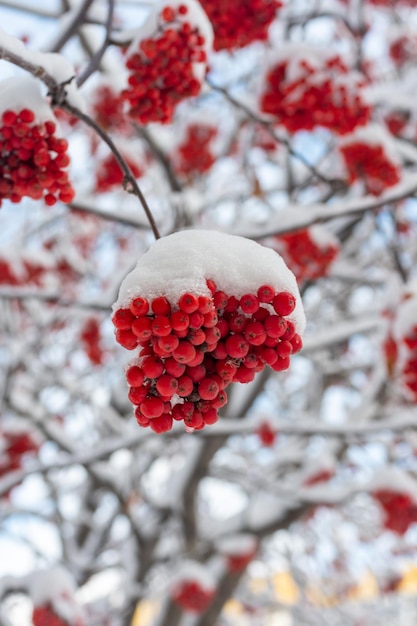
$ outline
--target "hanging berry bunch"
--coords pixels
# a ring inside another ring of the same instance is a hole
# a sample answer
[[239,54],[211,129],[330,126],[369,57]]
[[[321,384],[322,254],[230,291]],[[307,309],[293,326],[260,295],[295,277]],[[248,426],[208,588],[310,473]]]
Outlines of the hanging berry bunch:
[[358,126],[366,124],[370,118],[371,108],[364,100],[360,90],[363,85],[362,78],[350,70],[339,55],[330,54],[326,51],[306,46],[287,44],[274,56],[264,79],[259,105],[261,111],[271,115],[291,133],[301,130],[312,130],[317,127],[323,127],[341,135],[351,132]]
[[52,111],[41,95],[37,81],[30,77],[7,79],[1,83],[2,102],[0,116],[0,201],[7,199],[17,204],[24,196],[37,200],[43,199],[47,205],[53,205],[59,200],[65,203],[71,202],[75,194],[68,177],[67,169],[70,161],[67,152],[68,142],[57,135],[57,125]]
[[129,49],[126,64],[129,71],[128,86],[122,93],[122,97],[129,103],[129,116],[143,124],[152,122],[171,123],[176,106],[185,99],[198,95],[207,65],[207,56],[212,44],[212,30],[207,17],[196,0],[185,0],[181,2],[175,1],[168,3],[163,3],[150,17]]
[[224,0],[220,2],[216,0],[201,0],[201,3],[213,26],[214,32],[214,50],[226,49],[231,50],[244,47],[255,41],[265,41],[268,37],[268,29],[282,3],[277,0]]
[[127,119],[123,111],[124,105],[124,101],[121,94],[113,90],[111,86],[103,84],[98,86],[94,94],[92,104],[92,109],[93,117],[101,127],[107,131],[113,131],[119,134],[128,135],[132,133],[132,126]]
[[99,322],[95,316],[87,319],[82,328],[80,338],[84,349],[90,361],[95,365],[100,365],[103,361],[103,350],[101,346],[101,335]]
[[315,226],[275,237],[272,241],[265,243],[269,244],[282,255],[289,268],[293,271],[298,281],[307,280],[315,280],[326,275],[331,265],[338,255],[340,247],[339,243],[336,237],[322,226],[318,225]]
[[[113,154],[109,154],[107,158],[101,162],[97,169],[95,190],[102,193],[106,192],[116,187],[120,187],[122,184],[124,179],[124,175]],[[143,174],[143,169],[136,158],[124,155],[125,160],[135,178],[140,178]]]
[[190,562],[184,561],[171,587],[171,597],[174,602],[185,611],[197,614],[203,612],[207,609],[213,598],[215,593],[215,581],[210,571],[205,567],[196,562]]
[[395,147],[389,134],[383,132],[383,128],[370,125],[357,131],[346,138],[340,146],[340,150],[348,172],[348,177],[350,184],[362,179],[367,194],[380,195],[388,188],[397,184],[400,180],[400,162]]
[[216,159],[211,150],[211,143],[217,133],[217,129],[207,124],[197,123],[193,123],[187,127],[184,140],[178,147],[176,153],[174,162],[176,171],[180,175],[189,176],[206,173],[212,166]]
[[[290,363],[290,355],[300,350],[302,345],[300,335],[304,328],[304,316],[295,278],[275,252],[246,239],[211,231],[185,231],[160,239],[139,261],[136,268],[123,282],[112,319],[116,330],[116,339],[125,349],[138,350],[138,355],[126,369],[130,400],[135,407],[135,418],[140,426],[149,426],[156,432],[164,432],[172,427],[173,419],[183,421],[188,429],[200,429],[217,421],[217,411],[227,402],[226,387],[233,382],[249,383],[267,364],[277,371],[287,370]],[[184,251],[188,259],[184,263]]]

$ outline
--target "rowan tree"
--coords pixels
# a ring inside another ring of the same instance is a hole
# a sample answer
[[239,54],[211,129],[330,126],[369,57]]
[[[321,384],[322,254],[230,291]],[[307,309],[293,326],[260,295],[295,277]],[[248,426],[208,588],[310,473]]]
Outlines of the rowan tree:
[[[2,0],[0,42],[0,554],[0,626],[218,626],[272,623],[282,606],[272,583],[275,572],[285,570],[298,587],[288,612],[295,624],[412,623],[415,609],[396,593],[417,548],[417,439],[417,313],[416,262],[417,122],[414,92],[417,31],[417,6],[413,0],[256,0],[212,1],[58,0],[47,4]],[[371,575],[384,602],[349,604],[365,574]]]

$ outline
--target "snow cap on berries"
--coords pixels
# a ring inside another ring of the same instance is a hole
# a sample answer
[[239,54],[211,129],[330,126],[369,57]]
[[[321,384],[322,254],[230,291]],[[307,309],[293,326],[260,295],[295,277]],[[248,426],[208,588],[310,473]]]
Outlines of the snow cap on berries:
[[60,566],[57,566],[48,570],[37,571],[29,576],[29,593],[35,606],[50,606],[55,613],[64,620],[70,626],[82,626],[83,622],[83,617],[81,609],[76,602],[74,597],[76,588],[75,583],[71,575],[67,570]]
[[114,311],[122,307],[128,307],[133,298],[139,295],[150,300],[163,294],[174,307],[182,295],[187,292],[207,296],[211,295],[206,280],[214,280],[218,289],[238,298],[248,293],[256,293],[260,285],[269,284],[278,292],[286,291],[292,294],[296,300],[295,310],[288,317],[294,324],[297,333],[301,335],[305,327],[305,317],[297,284],[294,275],[286,266],[282,258],[274,251],[246,238],[214,231],[202,230],[189,230],[172,234],[157,241],[151,247],[139,260],[134,270],[126,276],[120,288],[118,300],[113,306]]
[[245,533],[241,533],[239,534],[231,535],[220,540],[217,544],[219,552],[226,557],[228,569],[232,571],[239,571],[245,568],[254,557],[258,547],[258,541],[255,535]]
[[175,602],[181,606],[185,610],[196,613],[204,611],[211,601],[214,595],[216,587],[216,582],[212,573],[207,566],[191,560],[182,562],[171,585],[171,596]]

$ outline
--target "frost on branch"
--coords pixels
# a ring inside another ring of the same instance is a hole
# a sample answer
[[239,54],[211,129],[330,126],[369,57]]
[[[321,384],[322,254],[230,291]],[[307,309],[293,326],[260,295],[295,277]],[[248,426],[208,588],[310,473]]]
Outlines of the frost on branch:
[[368,122],[371,114],[371,108],[362,95],[363,80],[361,76],[349,68],[341,56],[331,51],[301,44],[287,44],[271,55],[263,81],[259,105],[260,111],[271,115],[291,133],[301,130],[312,130],[317,127],[324,127],[338,134],[343,135]]
[[0,201],[7,199],[17,204],[25,196],[36,200],[43,199],[47,205],[53,205],[59,200],[65,203],[71,202],[75,194],[68,177],[67,169],[70,161],[67,152],[68,142],[59,135],[56,119],[46,100],[41,94],[38,81],[30,77],[9,78],[0,83],[1,97],[0,114],[1,118],[0,127],[1,150],[0,159]]
[[171,596],[173,601],[185,611],[198,614],[204,612],[208,607],[214,596],[216,585],[214,578],[210,570],[200,563],[191,561],[184,561],[181,566],[171,586]]
[[138,350],[136,358],[131,361],[126,370],[126,378],[129,385],[129,399],[135,407],[135,416],[140,426],[150,426],[155,432],[164,432],[172,427],[173,419],[182,420],[188,428],[199,429],[217,420],[217,410],[227,402],[226,387],[233,382],[249,383],[267,364],[275,371],[287,370],[290,363],[290,355],[302,349],[301,335],[305,325],[304,312],[295,278],[277,253],[250,240],[218,232],[197,230],[179,232],[157,241],[122,283],[112,319],[116,329],[116,339],[125,349]]
[[122,93],[123,98],[129,103],[129,116],[143,124],[152,122],[171,123],[176,106],[183,100],[199,94],[207,65],[207,56],[212,47],[213,35],[211,25],[199,3],[194,0],[164,2],[155,7],[129,49],[126,64],[129,71],[128,86]]

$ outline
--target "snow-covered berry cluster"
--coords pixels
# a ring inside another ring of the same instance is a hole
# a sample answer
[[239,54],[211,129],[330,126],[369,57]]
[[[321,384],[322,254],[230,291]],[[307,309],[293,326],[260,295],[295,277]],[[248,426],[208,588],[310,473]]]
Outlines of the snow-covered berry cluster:
[[400,68],[407,63],[415,61],[417,57],[417,33],[414,31],[403,30],[393,37],[391,39],[389,46],[389,55],[394,64],[399,68]]
[[265,242],[270,245],[280,253],[291,270],[292,270],[299,281],[306,280],[315,280],[326,275],[331,265],[338,255],[340,250],[340,245],[336,237],[321,225],[315,225],[308,228],[275,237],[272,241]]
[[[164,3],[157,14],[152,13],[147,23],[129,49],[126,64],[129,71],[128,87],[122,91],[122,97],[129,103],[129,116],[144,125],[152,122],[171,123],[176,106],[185,99],[198,95],[207,64],[207,55],[212,43],[212,34],[211,27],[204,12],[195,0],[186,0],[180,3],[174,0],[168,4]],[[145,38],[143,32],[148,33]]]
[[33,626],[85,626],[84,616],[82,611],[75,600],[75,586],[73,578],[68,571],[60,566],[58,566],[45,570],[38,570],[28,576],[29,594],[33,602],[32,620]]
[[254,535],[246,534],[238,534],[229,537],[225,537],[218,545],[219,552],[226,558],[226,565],[229,572],[236,573],[243,571],[254,558],[258,549],[258,543],[257,539]]
[[207,172],[212,166],[216,159],[211,150],[210,144],[217,134],[217,129],[207,124],[197,123],[193,123],[187,127],[184,139],[177,148],[174,160],[175,170],[179,175],[190,176]]
[[[108,157],[99,164],[96,173],[96,183],[95,188],[97,192],[105,193],[115,187],[120,187],[122,184],[124,179],[124,175],[114,155],[111,152]],[[129,156],[123,155],[126,162],[135,178],[140,178],[143,174],[143,170],[140,164],[136,160]]]
[[[173,419],[184,422],[188,429],[199,429],[218,420],[218,410],[227,403],[226,387],[233,382],[249,383],[267,364],[277,372],[289,368],[291,354],[298,352],[303,347],[300,335],[304,327],[304,318],[294,277],[286,267],[281,258],[272,251],[242,238],[209,231],[184,231],[158,241],[139,261],[136,269],[125,279],[112,318],[116,331],[116,340],[125,348],[131,350],[139,349],[138,357],[129,364],[126,371],[130,400],[135,407],[135,418],[140,426],[149,426],[156,432],[165,432],[172,427]],[[264,275],[271,278],[269,284],[260,282]],[[183,263],[184,253],[187,257],[186,268]]]
[[204,612],[208,607],[214,596],[216,588],[215,581],[210,571],[204,566],[196,562],[184,561],[171,586],[171,597],[174,602],[185,611],[198,614]]
[[409,526],[417,521],[417,504],[409,493],[391,490],[387,488],[383,489],[381,488],[372,493],[373,497],[379,502],[384,512],[384,518],[383,523],[385,528],[398,534],[403,535],[408,530]]
[[0,258],[0,285],[27,286],[36,285],[45,287],[51,284],[53,278],[51,273],[55,268],[55,261],[53,257],[45,251],[38,252],[34,255],[27,251],[17,253],[9,248],[2,251]]
[[2,93],[2,104],[0,112],[0,205],[3,200],[10,200],[17,204],[25,196],[36,200],[43,199],[47,205],[53,205],[59,200],[65,203],[71,202],[75,194],[69,179],[67,170],[70,160],[67,153],[68,143],[65,139],[57,135],[57,125],[53,114],[46,101],[42,100],[37,83],[33,84],[34,79],[25,77],[3,80],[0,86]]
[[288,44],[275,55],[264,78],[259,105],[261,111],[271,115],[291,133],[301,130],[312,130],[317,127],[325,127],[338,134],[344,135],[353,131],[357,127],[365,124],[370,120],[371,108],[361,94],[363,79],[349,69],[340,56],[306,46],[296,46]]
[[366,192],[375,195],[380,195],[388,188],[397,184],[400,180],[400,163],[392,139],[388,133],[383,133],[384,129],[370,125],[353,133],[342,142],[339,148],[347,169],[349,182],[353,183],[359,180],[363,182]]
[[244,47],[255,41],[267,41],[269,27],[282,3],[277,0],[224,0],[220,2],[216,0],[201,0],[201,3],[213,26],[214,34],[214,50],[226,49],[231,50]]

